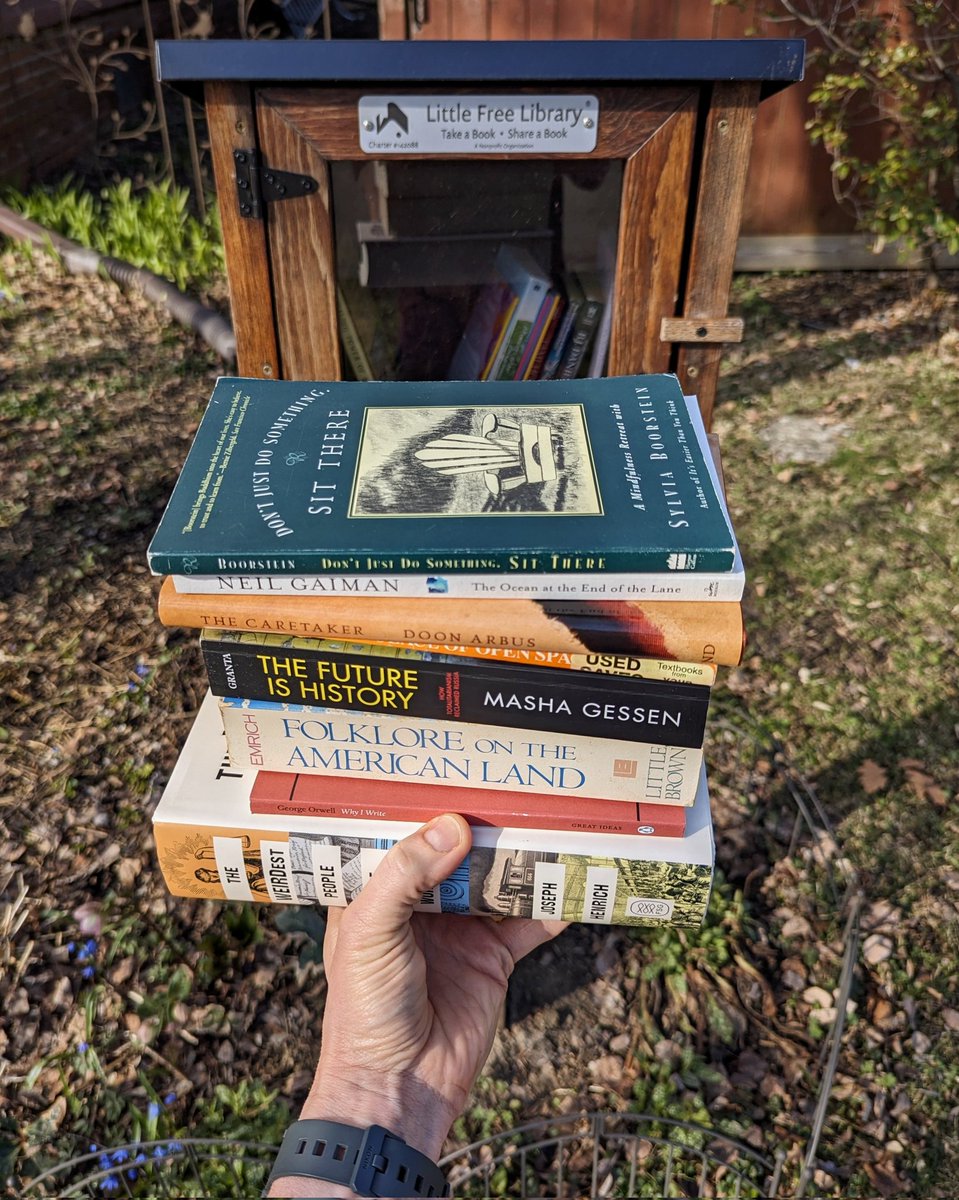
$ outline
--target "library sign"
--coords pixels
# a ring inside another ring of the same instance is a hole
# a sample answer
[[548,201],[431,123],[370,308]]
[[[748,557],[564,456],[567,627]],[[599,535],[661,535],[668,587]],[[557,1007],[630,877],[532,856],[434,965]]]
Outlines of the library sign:
[[428,155],[495,153],[587,153],[595,150],[599,112],[598,97],[591,95],[456,95],[363,96],[358,105],[360,147],[365,154],[377,155],[418,153]]

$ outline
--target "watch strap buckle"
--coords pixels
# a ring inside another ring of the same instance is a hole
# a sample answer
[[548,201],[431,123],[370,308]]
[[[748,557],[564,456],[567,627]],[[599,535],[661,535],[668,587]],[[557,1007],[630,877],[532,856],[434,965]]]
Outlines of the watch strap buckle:
[[383,1153],[387,1138],[393,1138],[386,1129],[377,1125],[371,1125],[365,1130],[359,1147],[350,1185],[358,1194],[375,1197],[381,1194],[375,1189],[377,1176],[382,1176],[389,1160]]

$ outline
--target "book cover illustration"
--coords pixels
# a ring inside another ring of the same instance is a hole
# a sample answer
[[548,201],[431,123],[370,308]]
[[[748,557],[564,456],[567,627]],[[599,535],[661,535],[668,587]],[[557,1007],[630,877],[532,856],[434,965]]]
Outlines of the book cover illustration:
[[[690,602],[704,600],[732,602],[741,600],[745,586],[745,570],[733,530],[735,552],[732,569],[724,572],[691,572],[673,571],[615,574],[589,569],[581,572],[565,571],[560,575],[530,573],[378,574],[285,575],[267,574],[172,576],[174,586],[182,593],[213,594],[346,595],[416,597],[439,595],[451,597],[587,600],[608,599]],[[710,445],[695,398],[686,396],[686,406],[715,489],[726,512],[718,461],[718,445]]]
[[491,514],[567,513],[599,517],[602,513],[583,405],[499,406],[482,405],[419,408],[367,407],[347,513],[350,518],[467,518]]
[[675,376],[660,375],[560,382],[355,382],[303,383],[220,378],[147,555],[156,574],[437,573],[560,573],[568,571],[725,571],[733,568],[734,540]]
[[[207,695],[153,817],[158,859],[167,885],[174,894],[193,898],[344,905],[356,895],[391,845],[417,828],[418,822],[328,820],[314,817],[258,815],[248,808],[256,773],[235,771],[223,761],[215,704]],[[558,916],[569,920],[637,925],[701,923],[708,903],[715,857],[705,774],[699,773],[694,807],[688,811],[686,837],[674,838],[476,826],[473,847],[460,869],[421,900],[420,910],[510,916]]]
[[234,695],[250,700],[281,701],[358,711],[487,724],[645,742],[663,742],[696,748],[703,744],[710,689],[702,685],[581,673],[573,674],[512,663],[438,657],[409,649],[389,655],[366,652],[362,646],[342,651],[317,640],[247,632],[221,635],[207,630],[200,641],[212,692],[220,696]]

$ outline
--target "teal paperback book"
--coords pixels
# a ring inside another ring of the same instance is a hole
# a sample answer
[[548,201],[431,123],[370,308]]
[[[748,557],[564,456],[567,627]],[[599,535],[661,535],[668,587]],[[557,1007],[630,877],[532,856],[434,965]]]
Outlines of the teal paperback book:
[[732,569],[736,545],[675,375],[646,375],[559,381],[293,382],[224,377],[218,380],[177,483],[147,552],[154,574],[365,573],[509,573],[725,571]]

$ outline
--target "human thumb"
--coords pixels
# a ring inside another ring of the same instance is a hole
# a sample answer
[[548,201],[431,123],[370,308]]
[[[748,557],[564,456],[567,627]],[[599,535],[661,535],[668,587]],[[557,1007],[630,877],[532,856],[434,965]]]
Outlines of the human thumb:
[[468,824],[460,815],[448,813],[437,817],[391,848],[351,906],[353,919],[362,920],[367,929],[375,923],[377,933],[382,935],[400,931],[424,893],[435,887],[451,874],[464,858],[471,844],[471,832]]

